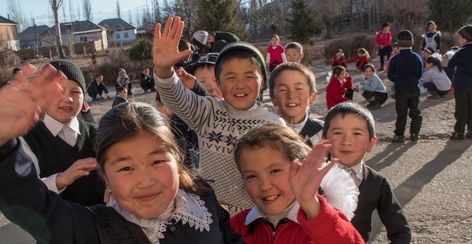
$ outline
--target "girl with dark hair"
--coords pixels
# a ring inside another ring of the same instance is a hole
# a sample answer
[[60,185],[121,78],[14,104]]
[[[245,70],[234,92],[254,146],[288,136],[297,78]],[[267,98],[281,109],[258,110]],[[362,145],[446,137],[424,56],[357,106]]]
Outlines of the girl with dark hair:
[[363,70],[363,75],[359,81],[359,83],[354,87],[354,91],[360,92],[362,95],[369,103],[367,106],[368,109],[377,109],[381,108],[381,105],[384,104],[388,97],[387,91],[385,86],[382,81],[375,72],[376,72],[375,68],[373,64],[365,64]]
[[352,100],[353,98],[352,79],[347,72],[345,67],[341,66],[334,66],[331,77],[328,85],[326,88],[326,102],[328,110],[332,107],[340,103],[345,102],[348,100]]
[[393,50],[391,45],[392,39],[392,35],[390,31],[390,27],[389,23],[384,23],[382,26],[380,31],[376,33],[376,42],[379,48],[378,55],[379,53],[380,61],[380,67],[379,71],[383,71],[385,67],[384,66],[384,57],[389,57],[392,51]]
[[39,77],[21,87],[8,87],[0,90],[0,117],[9,119],[0,123],[0,209],[7,218],[27,231],[40,243],[214,243],[240,243],[240,237],[232,232],[229,223],[229,214],[219,206],[214,193],[206,183],[192,176],[182,165],[183,157],[175,141],[166,118],[150,105],[139,103],[124,103],[114,107],[104,115],[100,123],[96,140],[96,156],[99,166],[99,171],[107,185],[110,196],[107,206],[99,205],[87,208],[62,199],[58,195],[48,191],[45,185],[40,183],[31,159],[16,138],[25,132],[37,119],[47,99],[46,92],[51,96],[58,95],[55,88],[61,77],[54,68],[47,66]]
[[435,57],[431,56],[425,59],[425,68],[426,70],[422,77],[423,87],[426,88],[431,95],[427,98],[435,99],[444,97],[448,92],[451,87],[451,82],[447,74],[443,68],[440,60]]

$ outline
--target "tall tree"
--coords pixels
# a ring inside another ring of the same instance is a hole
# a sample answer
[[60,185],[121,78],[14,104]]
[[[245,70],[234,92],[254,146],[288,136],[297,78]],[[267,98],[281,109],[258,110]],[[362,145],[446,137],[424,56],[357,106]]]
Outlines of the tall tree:
[[70,0],[68,1],[69,11],[69,21],[72,22],[73,20],[73,14],[74,10],[73,7],[72,0]]
[[195,23],[197,20],[198,0],[176,0],[174,1],[174,5],[175,15],[179,16],[184,20],[186,25],[186,29],[184,31],[184,35],[190,37],[193,32],[196,31],[195,28]]
[[169,4],[168,0],[163,0],[164,4],[164,15],[165,17],[172,16],[173,16],[172,6]]
[[153,16],[154,23],[161,23],[162,21],[162,15],[160,7],[159,0],[152,0],[152,4]]
[[435,21],[441,31],[442,30],[451,33],[453,33],[458,30],[461,26],[465,24],[468,19],[472,16],[472,0],[459,0],[449,1],[433,0],[429,0],[428,3],[431,13],[430,19]]
[[242,26],[236,22],[238,11],[238,7],[233,0],[214,0],[210,1],[204,0],[199,0],[198,13],[197,25],[198,29],[213,31],[227,31],[232,32],[241,37],[241,38],[246,35]]
[[92,6],[90,0],[83,0],[83,15],[85,19],[85,20],[92,21]]
[[[401,29],[405,28],[415,32],[417,31],[417,27],[424,22],[424,17],[428,15],[428,10],[427,0],[396,0],[392,1],[387,1],[386,6],[390,11],[391,14],[394,18],[394,23],[395,29]],[[447,1],[448,3],[455,1]]]
[[116,0],[116,8],[117,18],[121,18],[121,16],[120,5],[119,0]]
[[59,58],[65,58],[64,52],[62,44],[61,27],[60,28],[59,14],[58,12],[63,3],[63,0],[49,0],[50,6],[54,16],[55,30],[56,40],[56,44],[58,51]]
[[335,26],[339,23],[342,16],[344,10],[349,7],[350,1],[338,0],[332,0],[328,1],[324,0],[315,0],[314,3],[315,9],[318,14],[320,19],[324,25],[326,32],[325,38],[331,38],[333,34]]
[[292,0],[291,5],[291,16],[289,19],[289,31],[292,39],[299,42],[306,43],[312,35],[321,32],[315,20],[315,12],[310,8],[305,0]]
[[17,23],[17,28],[18,32],[22,30],[24,26],[22,25],[26,24],[26,18],[23,13],[20,4],[14,0],[8,0],[7,4],[8,10],[8,15],[11,20]]

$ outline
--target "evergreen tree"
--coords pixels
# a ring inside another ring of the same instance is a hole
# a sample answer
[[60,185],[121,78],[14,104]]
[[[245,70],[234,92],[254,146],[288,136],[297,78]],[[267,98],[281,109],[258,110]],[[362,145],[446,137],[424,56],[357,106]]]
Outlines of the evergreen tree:
[[297,41],[302,43],[306,43],[313,34],[320,34],[321,30],[318,24],[315,20],[315,13],[305,0],[292,0],[291,5],[291,12],[292,10],[291,18],[288,19],[289,23],[289,27],[290,37],[292,40]]
[[244,39],[247,35],[244,30],[242,25],[237,23],[238,6],[236,5],[234,0],[214,0],[210,1],[206,0],[199,0],[198,10],[197,29],[200,29],[210,31],[224,31],[231,32],[239,36],[239,38]]
[[456,0],[452,1],[434,0],[429,0],[428,3],[431,13],[430,19],[434,21],[438,25],[439,29],[447,32],[452,33],[458,30],[462,25],[466,24],[466,22],[472,15],[472,0]]

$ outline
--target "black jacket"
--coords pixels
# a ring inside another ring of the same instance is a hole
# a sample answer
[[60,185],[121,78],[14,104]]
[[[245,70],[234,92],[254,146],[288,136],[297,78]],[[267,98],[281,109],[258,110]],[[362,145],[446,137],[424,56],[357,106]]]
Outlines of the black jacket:
[[419,82],[423,74],[423,63],[421,57],[410,49],[405,49],[400,51],[400,53],[394,56],[391,60],[389,65],[388,74],[388,79],[394,83],[395,93],[420,93]]
[[452,70],[456,69],[453,79],[453,83],[454,89],[460,90],[461,89],[472,89],[472,42],[464,45],[461,49],[458,50],[451,59],[448,64],[448,68]]
[[[89,208],[64,200],[56,194],[47,190],[46,186],[37,177],[35,169],[30,159],[19,144],[16,138],[0,148],[0,211],[12,222],[18,225],[28,232],[40,243],[82,244],[115,243],[126,243],[149,244],[148,240],[141,228],[132,223],[127,221],[113,209],[105,206],[96,206]],[[171,243],[189,243],[196,244],[219,243],[242,243],[242,238],[231,230],[229,222],[229,215],[218,205],[214,192],[210,190],[199,197],[205,202],[205,206],[212,215],[213,221],[210,226],[210,231],[199,231],[179,221],[168,228],[164,235],[164,239],[160,239],[160,243],[164,244]]]

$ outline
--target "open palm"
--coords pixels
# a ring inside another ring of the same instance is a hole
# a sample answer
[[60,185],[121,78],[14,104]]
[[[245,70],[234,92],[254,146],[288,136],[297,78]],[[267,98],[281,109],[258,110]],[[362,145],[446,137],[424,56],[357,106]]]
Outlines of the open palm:
[[60,96],[62,89],[58,82],[66,78],[63,74],[50,65],[45,66],[38,75],[35,74],[36,70],[33,65],[25,65],[22,69],[23,74],[18,81],[1,89],[0,92],[0,117],[2,122],[0,124],[0,145],[17,136],[25,134],[30,127],[38,120],[40,115],[50,98]]
[[192,54],[192,51],[190,50],[179,51],[178,46],[179,42],[181,38],[184,26],[184,22],[178,16],[174,18],[169,16],[164,27],[164,29],[161,33],[161,25],[159,22],[156,26],[153,45],[153,60],[154,64],[157,69],[169,69],[179,62],[187,57]]

